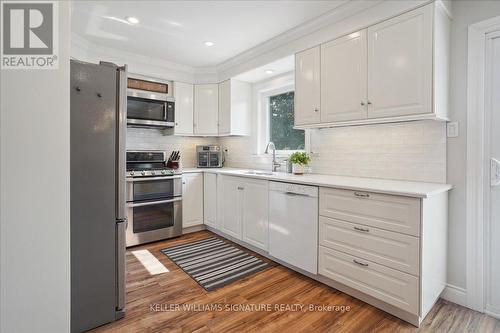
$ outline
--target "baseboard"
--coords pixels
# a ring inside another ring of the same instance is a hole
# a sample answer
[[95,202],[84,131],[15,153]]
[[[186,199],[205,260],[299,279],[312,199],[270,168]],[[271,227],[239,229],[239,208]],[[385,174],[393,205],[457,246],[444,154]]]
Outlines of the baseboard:
[[441,295],[441,298],[454,303],[467,307],[467,296],[466,289],[449,284],[448,283]]

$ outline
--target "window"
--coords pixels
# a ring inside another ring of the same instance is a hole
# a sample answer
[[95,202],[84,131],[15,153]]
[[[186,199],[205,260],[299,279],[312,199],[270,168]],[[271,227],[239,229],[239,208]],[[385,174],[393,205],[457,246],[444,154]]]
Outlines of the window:
[[277,150],[305,150],[305,137],[304,130],[298,130],[293,128],[294,124],[294,91],[290,91],[276,95],[269,96],[269,138],[275,145]]

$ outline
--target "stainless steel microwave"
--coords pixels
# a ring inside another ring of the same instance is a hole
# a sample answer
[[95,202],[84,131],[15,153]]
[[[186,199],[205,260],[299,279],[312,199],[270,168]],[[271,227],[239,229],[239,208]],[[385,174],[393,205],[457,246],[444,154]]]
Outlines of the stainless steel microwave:
[[219,168],[223,166],[223,153],[220,146],[216,145],[207,145],[205,146],[197,146],[196,152],[197,154],[197,164],[198,168]]
[[127,88],[127,123],[129,126],[146,127],[168,128],[175,126],[175,99],[163,93]]

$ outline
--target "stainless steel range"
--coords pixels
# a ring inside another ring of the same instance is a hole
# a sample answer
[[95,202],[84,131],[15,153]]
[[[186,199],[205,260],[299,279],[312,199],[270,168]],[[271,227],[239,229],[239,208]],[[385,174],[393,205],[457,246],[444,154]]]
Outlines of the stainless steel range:
[[166,153],[161,151],[127,151],[127,216],[128,224],[126,232],[126,243],[127,247],[182,235],[182,176],[179,170],[166,167]]

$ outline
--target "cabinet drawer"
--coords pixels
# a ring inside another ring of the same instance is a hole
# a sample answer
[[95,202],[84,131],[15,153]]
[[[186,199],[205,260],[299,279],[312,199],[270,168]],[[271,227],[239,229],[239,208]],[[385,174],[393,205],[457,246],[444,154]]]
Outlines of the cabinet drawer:
[[319,249],[319,274],[374,297],[399,308],[414,314],[418,314],[419,290],[419,280],[417,277],[349,255],[320,246]]
[[357,256],[364,259],[415,275],[419,275],[419,238],[411,236],[366,226],[342,221],[324,217],[320,217],[320,228],[319,237],[320,245],[349,254]]
[[320,188],[320,215],[337,219],[376,227],[387,230],[408,234],[418,237],[420,232],[420,199],[407,197],[365,192],[347,190],[324,188]]

